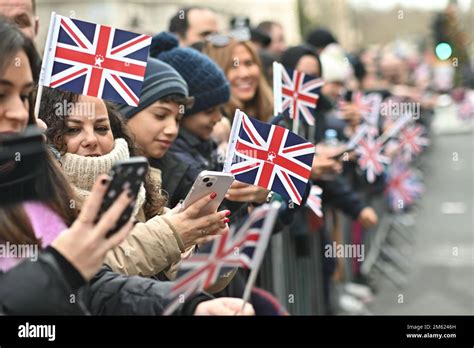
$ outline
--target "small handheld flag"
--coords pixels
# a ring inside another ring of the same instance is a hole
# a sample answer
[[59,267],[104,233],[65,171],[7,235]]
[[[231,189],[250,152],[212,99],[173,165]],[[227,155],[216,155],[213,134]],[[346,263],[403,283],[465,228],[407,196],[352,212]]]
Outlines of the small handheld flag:
[[48,33],[39,82],[39,85],[54,88],[58,88],[76,93],[95,97],[133,106],[137,106],[146,69],[151,37],[106,26],[58,15],[53,12]]
[[233,121],[224,171],[232,173],[235,177],[239,181],[269,189],[300,205],[310,176],[315,149],[313,144],[283,127],[268,124],[249,117],[237,109]]
[[318,217],[322,217],[323,215],[322,208],[321,195],[323,191],[322,188],[316,185],[313,185],[310,192],[309,196],[306,202],[306,204]]
[[412,205],[416,199],[420,197],[423,192],[423,185],[410,168],[403,162],[401,158],[394,160],[388,171],[388,183],[385,189],[385,193],[391,208],[394,212],[399,212]]
[[212,248],[209,254],[202,253],[196,254],[181,263],[180,268],[182,270],[190,269],[177,278],[169,295],[169,298],[175,298],[174,302],[165,310],[165,314],[171,314],[179,305],[179,296],[183,296],[186,298],[194,293],[203,291],[215,282],[218,278],[222,270],[236,267],[240,267],[254,271],[258,271],[270,238],[276,219],[280,203],[276,202],[270,204],[266,204],[255,209],[248,217],[242,226],[238,229],[233,226],[229,232],[221,236],[213,242]]
[[359,146],[355,150],[359,156],[358,161],[360,168],[366,171],[367,182],[371,183],[374,182],[376,177],[384,172],[384,164],[389,164],[389,158],[382,154],[383,144],[377,139],[374,140],[374,138],[370,136],[367,136],[359,142]]
[[293,120],[293,132],[297,133],[299,121],[301,120],[310,125],[315,125],[315,119],[312,113],[316,108],[319,97],[320,89],[324,83],[322,79],[313,77],[296,70],[287,69],[279,63],[274,62],[274,101],[275,115],[281,113]]
[[401,149],[404,159],[408,162],[412,160],[412,158],[418,155],[423,151],[423,147],[429,146],[429,140],[423,136],[425,129],[422,125],[418,124],[414,124],[406,127],[400,131],[399,138],[399,145]]

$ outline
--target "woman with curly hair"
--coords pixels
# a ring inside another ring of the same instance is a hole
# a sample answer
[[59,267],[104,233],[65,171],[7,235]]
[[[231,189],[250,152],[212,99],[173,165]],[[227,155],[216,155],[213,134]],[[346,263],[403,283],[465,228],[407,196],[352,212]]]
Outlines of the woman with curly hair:
[[[112,105],[100,99],[51,89],[44,89],[39,116],[48,126],[46,133],[49,144],[57,150],[59,161],[63,170],[79,197],[85,198],[89,195],[92,184],[97,176],[108,172],[117,161],[142,154],[134,145],[125,125]],[[183,256],[192,252],[195,244],[205,242],[226,231],[229,212],[223,211],[201,216],[195,207],[210,202],[215,196],[203,198],[180,213],[165,208],[166,198],[161,192],[161,172],[151,167],[144,184],[140,189],[135,202],[134,216],[139,221],[125,241],[107,255],[105,263],[115,271],[130,275],[154,276],[163,271],[169,280],[175,277],[177,265]],[[143,91],[160,86],[161,81],[151,77],[166,71],[173,76],[175,87],[168,97],[174,99],[175,103],[189,103],[187,85],[178,73],[163,63],[153,60],[148,63],[144,84]],[[210,231],[209,235],[203,236],[202,230]],[[169,81],[170,75],[166,77],[163,81]]]

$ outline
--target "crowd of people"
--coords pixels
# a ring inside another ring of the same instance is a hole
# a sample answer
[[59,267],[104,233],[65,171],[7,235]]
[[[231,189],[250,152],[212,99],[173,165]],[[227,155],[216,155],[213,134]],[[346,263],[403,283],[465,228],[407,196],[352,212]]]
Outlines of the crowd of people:
[[[169,31],[154,34],[138,107],[119,105],[97,98],[44,87],[37,119],[33,110],[41,61],[34,42],[39,27],[34,0],[0,1],[0,133],[22,133],[31,124],[43,129],[48,150],[47,171],[54,188],[49,201],[0,205],[0,239],[2,243],[38,245],[41,252],[37,261],[0,259],[0,314],[160,315],[169,303],[168,296],[181,261],[228,232],[230,226],[241,223],[255,207],[278,198],[267,189],[235,181],[218,210],[202,217],[199,211],[216,197],[206,196],[181,210],[175,209],[186,196],[200,172],[204,170],[222,171],[234,113],[237,108],[264,122],[273,122],[272,61],[279,61],[286,67],[324,80],[314,117],[316,126],[302,124],[298,132],[316,146],[310,181],[321,188],[323,210],[338,209],[354,221],[354,229],[376,234],[378,217],[368,198],[383,192],[386,178],[382,175],[370,184],[350,153],[348,158],[334,158],[334,150],[326,140],[333,133],[339,143],[347,142],[363,120],[361,104],[346,96],[378,92],[387,100],[395,98],[421,104],[421,115],[415,122],[427,125],[435,102],[430,89],[429,74],[421,74],[421,68],[430,68],[421,57],[400,56],[390,47],[371,48],[355,53],[347,53],[331,32],[322,28],[314,29],[300,46],[286,47],[283,25],[268,21],[254,27],[241,20],[234,20],[234,29],[226,34],[219,28],[216,14],[211,9],[196,7],[183,8],[170,20]],[[284,315],[289,313],[271,292],[256,288],[244,308],[242,298],[248,273],[236,268],[203,292],[186,299],[175,315]],[[136,197],[125,191],[100,220],[96,218],[110,179],[107,175],[116,162],[138,155],[147,157],[150,168]],[[326,215],[313,224],[306,223],[307,206],[282,206],[273,234],[286,230],[302,238],[317,231],[323,246],[333,242]],[[328,314],[338,313],[331,300],[335,260],[322,257],[324,297]],[[117,233],[108,239],[107,233],[132,200],[134,204],[133,218]],[[65,104],[93,104],[94,114],[84,115],[80,108],[69,108],[58,118],[56,107]],[[381,132],[392,124],[380,116],[379,127]],[[368,286],[357,270],[354,279],[362,286]]]

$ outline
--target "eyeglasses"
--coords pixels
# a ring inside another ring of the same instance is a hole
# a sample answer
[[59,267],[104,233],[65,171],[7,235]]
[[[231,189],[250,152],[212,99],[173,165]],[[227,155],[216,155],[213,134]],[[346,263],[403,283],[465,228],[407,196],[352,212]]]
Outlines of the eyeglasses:
[[206,41],[217,47],[224,47],[230,44],[231,40],[233,39],[239,42],[248,41],[251,39],[251,34],[249,28],[245,27],[237,28],[230,31],[228,35],[218,34],[212,34],[206,37]]

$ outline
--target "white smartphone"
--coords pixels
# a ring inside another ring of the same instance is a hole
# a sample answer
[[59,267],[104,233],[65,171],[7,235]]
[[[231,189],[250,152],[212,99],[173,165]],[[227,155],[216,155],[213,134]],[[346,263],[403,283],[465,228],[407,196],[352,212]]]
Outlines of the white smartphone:
[[200,216],[206,215],[215,212],[223,200],[235,177],[230,173],[226,173],[214,171],[202,171],[198,176],[187,196],[182,204],[181,211],[185,209],[190,205],[196,201],[207,195],[211,195],[213,191],[217,194],[215,198],[202,209]]

